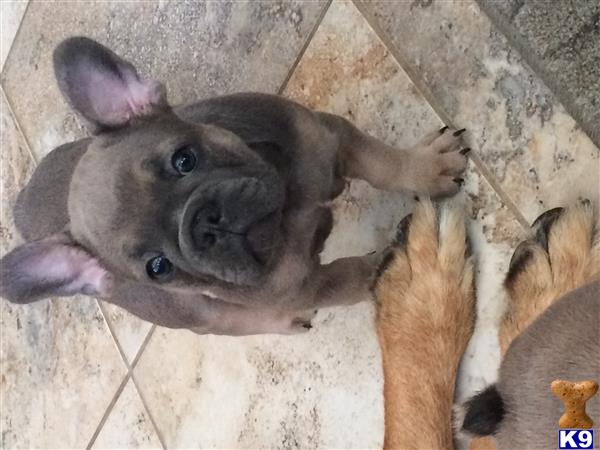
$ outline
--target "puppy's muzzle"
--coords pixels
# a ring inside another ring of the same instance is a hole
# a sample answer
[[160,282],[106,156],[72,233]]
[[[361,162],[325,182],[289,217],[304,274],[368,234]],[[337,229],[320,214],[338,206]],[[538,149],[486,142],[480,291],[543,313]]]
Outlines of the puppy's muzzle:
[[259,275],[272,258],[279,230],[283,200],[282,189],[268,178],[264,179],[255,177],[242,177],[218,180],[204,184],[195,190],[186,203],[179,231],[180,247],[185,257],[196,267],[206,266],[207,262],[231,266],[243,265],[247,274]]

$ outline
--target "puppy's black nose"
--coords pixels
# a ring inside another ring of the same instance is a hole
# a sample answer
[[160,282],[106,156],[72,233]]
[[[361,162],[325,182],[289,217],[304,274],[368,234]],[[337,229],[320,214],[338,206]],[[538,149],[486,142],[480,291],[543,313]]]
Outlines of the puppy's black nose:
[[191,230],[194,242],[197,248],[201,250],[206,250],[214,246],[223,234],[226,226],[224,223],[223,214],[217,205],[213,203],[209,203],[202,206],[195,215],[191,225]]
[[200,243],[204,245],[206,247],[211,247],[215,244],[217,240],[217,236],[213,233],[209,232],[205,232],[201,234],[201,241]]
[[222,214],[219,208],[216,204],[212,202],[202,206],[194,216],[193,226],[203,226],[212,227],[219,225],[223,219]]

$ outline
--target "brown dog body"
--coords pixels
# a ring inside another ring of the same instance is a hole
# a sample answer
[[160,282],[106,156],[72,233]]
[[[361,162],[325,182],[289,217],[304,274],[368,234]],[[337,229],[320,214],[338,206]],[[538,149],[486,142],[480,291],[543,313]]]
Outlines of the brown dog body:
[[422,192],[437,196],[456,193],[467,159],[460,152],[460,134],[447,129],[431,133],[412,150],[398,150],[362,133],[341,117],[311,111],[289,100],[262,94],[236,94],[171,109],[162,84],[141,79],[134,67],[101,45],[86,38],[70,38],[57,47],[54,58],[56,77],[66,99],[91,125],[93,137],[56,148],[40,164],[31,181],[19,197],[15,210],[16,226],[28,242],[2,258],[2,297],[21,304],[45,298],[83,293],[102,297],[149,321],[168,327],[190,328],[199,333],[246,334],[270,332],[291,333],[308,329],[316,307],[355,302],[368,298],[378,258],[373,256],[343,258],[321,266],[318,256],[333,224],[330,201],[342,192],[347,177],[364,179],[376,188],[395,191]]

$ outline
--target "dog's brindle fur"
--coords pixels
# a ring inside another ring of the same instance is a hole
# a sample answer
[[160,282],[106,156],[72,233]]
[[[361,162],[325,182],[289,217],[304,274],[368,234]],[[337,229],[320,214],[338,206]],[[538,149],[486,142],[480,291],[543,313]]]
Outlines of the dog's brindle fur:
[[[445,129],[431,133],[412,150],[395,149],[363,133],[341,117],[312,111],[279,97],[262,94],[238,94],[214,98],[188,106],[170,108],[162,84],[140,79],[134,67],[101,45],[86,38],[71,38],[59,45],[54,56],[56,78],[67,101],[88,121],[94,136],[56,148],[41,163],[15,205],[15,223],[27,242],[1,259],[2,295],[11,301],[25,303],[56,295],[93,294],[119,305],[146,320],[168,327],[185,327],[200,333],[246,334],[270,332],[289,333],[308,329],[316,307],[353,303],[370,297],[369,290],[379,257],[369,256],[343,258],[321,266],[318,256],[333,224],[329,202],[342,192],[346,178],[361,178],[378,189],[427,193],[436,197],[456,193],[467,160],[460,150],[460,131]],[[160,280],[151,280],[146,271],[148,260],[163,255],[172,262],[174,270]],[[181,177],[171,160],[180,149],[190,150],[197,160],[195,168]]]

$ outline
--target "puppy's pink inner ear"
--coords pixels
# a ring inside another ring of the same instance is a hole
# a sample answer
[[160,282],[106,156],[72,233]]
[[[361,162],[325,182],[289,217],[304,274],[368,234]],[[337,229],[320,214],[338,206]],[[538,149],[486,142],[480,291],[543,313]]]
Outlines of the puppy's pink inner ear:
[[140,80],[134,75],[129,74],[126,77],[128,90],[127,100],[129,107],[132,112],[133,116],[142,116],[152,114],[166,104],[166,96],[164,87],[161,83],[151,80]]
[[90,295],[106,295],[112,287],[112,276],[109,271],[103,268],[97,260],[80,248],[68,245],[55,245],[28,262],[27,270],[32,276],[36,274],[48,280],[65,281],[64,290],[71,292],[79,292]]
[[124,71],[122,79],[109,72],[89,70],[87,77],[89,85],[88,91],[90,96],[89,102],[94,112],[94,117],[106,125],[122,125],[134,117],[146,116],[155,113],[166,104],[166,96],[164,86],[158,82],[141,80],[131,71]]

